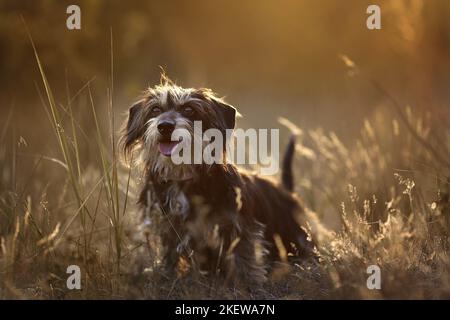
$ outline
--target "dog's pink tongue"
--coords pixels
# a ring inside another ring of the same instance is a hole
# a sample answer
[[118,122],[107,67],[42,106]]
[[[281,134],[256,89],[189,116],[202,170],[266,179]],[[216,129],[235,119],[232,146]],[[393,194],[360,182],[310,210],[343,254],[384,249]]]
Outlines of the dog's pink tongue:
[[160,142],[159,145],[159,149],[160,153],[166,156],[171,156],[171,153],[172,151],[178,143],[178,142],[174,141],[176,142]]

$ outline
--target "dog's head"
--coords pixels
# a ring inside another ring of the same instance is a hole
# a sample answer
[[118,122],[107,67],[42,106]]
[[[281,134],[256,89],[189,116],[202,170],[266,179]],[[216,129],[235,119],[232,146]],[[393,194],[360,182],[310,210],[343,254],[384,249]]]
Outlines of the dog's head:
[[[126,160],[134,159],[144,165],[145,169],[154,176],[163,180],[183,180],[192,176],[195,172],[195,165],[175,164],[172,160],[171,156],[179,143],[187,137],[183,137],[177,141],[172,141],[172,135],[176,129],[184,129],[192,142],[197,138],[204,139],[193,136],[199,133],[194,131],[194,122],[201,121],[202,134],[209,129],[218,129],[225,138],[227,129],[233,129],[235,125],[236,109],[219,98],[209,89],[182,88],[167,80],[160,84],[147,90],[141,99],[132,105],[129,111],[128,118],[122,131],[121,144],[123,154]],[[223,151],[225,153],[225,143]]]

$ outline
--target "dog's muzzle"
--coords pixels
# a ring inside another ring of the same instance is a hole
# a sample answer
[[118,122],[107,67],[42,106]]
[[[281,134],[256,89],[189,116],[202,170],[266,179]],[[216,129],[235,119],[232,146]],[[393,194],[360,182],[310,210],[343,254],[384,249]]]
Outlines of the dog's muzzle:
[[173,132],[175,129],[175,122],[173,121],[168,120],[164,120],[160,122],[159,122],[157,126],[158,131],[160,135],[159,144],[159,152],[165,156],[171,156],[172,151],[179,142],[180,141],[171,141],[171,136]]

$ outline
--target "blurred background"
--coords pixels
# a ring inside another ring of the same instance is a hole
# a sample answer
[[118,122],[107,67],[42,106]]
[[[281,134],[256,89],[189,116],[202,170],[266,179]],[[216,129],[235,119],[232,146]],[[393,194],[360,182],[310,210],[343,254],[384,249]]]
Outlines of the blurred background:
[[[300,270],[291,296],[284,289],[267,291],[265,298],[281,297],[320,298],[382,297],[433,298],[450,297],[450,112],[450,0],[338,0],[150,1],[0,0],[0,298],[102,298],[143,297],[136,289],[147,282],[130,280],[123,275],[135,273],[134,256],[140,258],[147,242],[137,239],[142,222],[134,205],[140,172],[118,165],[116,149],[119,126],[125,119],[128,108],[145,88],[159,83],[161,68],[179,85],[187,87],[210,87],[236,107],[243,116],[236,124],[243,128],[280,128],[281,148],[285,145],[291,130],[298,134],[294,170],[296,191],[332,233],[318,227],[317,238],[324,262],[316,278]],[[152,298],[208,297],[203,287],[187,285],[182,291],[164,281],[149,281],[145,296]],[[87,275],[86,287],[76,293],[66,290],[66,267],[76,262]],[[383,268],[383,292],[367,292],[365,267],[375,262]],[[381,30],[367,30],[367,6],[377,4],[381,9]],[[67,30],[67,6],[74,4],[81,8],[81,30]],[[27,31],[27,27],[34,42],[53,96],[47,93]],[[145,266],[157,265],[157,258]]]
[[[278,116],[285,117],[306,131],[316,129],[336,134],[345,146],[356,146],[362,129],[367,129],[366,119],[374,120],[380,128],[398,129],[391,119],[397,115],[385,92],[421,121],[413,124],[421,127],[449,127],[450,43],[450,2],[446,0],[346,1],[321,0],[317,1],[294,0],[272,1],[126,1],[9,1],[1,0],[0,5],[0,114],[2,119],[10,118],[13,124],[11,141],[27,148],[23,153],[60,157],[43,105],[46,100],[37,65],[21,16],[29,28],[58,105],[65,105],[71,101],[75,118],[80,119],[84,137],[80,142],[83,153],[83,162],[86,166],[91,162],[96,146],[89,141],[93,127],[86,84],[90,85],[98,113],[106,111],[107,92],[110,87],[111,31],[113,36],[114,76],[113,104],[116,114],[116,129],[123,120],[128,107],[145,88],[159,82],[161,66],[179,85],[190,87],[206,86],[211,88],[238,108],[243,116],[238,122],[239,127],[280,128]],[[422,158],[411,156],[412,148],[424,148],[420,145],[408,145],[403,157],[389,163],[387,174],[391,177],[395,168],[409,169]],[[67,30],[66,25],[66,7],[75,3],[81,7],[81,30]],[[368,30],[366,26],[367,8],[371,3],[381,6],[381,30]],[[296,169],[298,176],[316,185],[334,183],[319,176],[315,182],[306,163]],[[444,136],[434,143],[437,149],[448,143]],[[391,135],[378,136],[381,144],[391,142]],[[282,147],[287,140],[288,130],[281,129]],[[345,179],[359,178],[356,170],[345,175]],[[374,82],[383,87],[384,94],[374,86]],[[394,151],[400,142],[395,142],[390,147]],[[310,206],[314,207],[315,198],[311,196]],[[106,128],[109,121],[101,121]]]
[[[29,118],[36,122],[42,114],[36,87],[39,77],[31,46],[20,18],[22,14],[32,34],[57,100],[65,101],[66,81],[75,93],[87,81],[93,79],[94,94],[104,99],[110,71],[110,28],[113,32],[114,49],[115,107],[123,111],[145,87],[157,83],[161,65],[169,76],[183,86],[206,86],[212,88],[242,111],[242,126],[274,127],[277,115],[285,116],[306,128],[322,126],[349,136],[359,131],[359,120],[373,113],[382,97],[365,81],[349,77],[346,68],[339,55],[346,55],[360,68],[366,78],[376,79],[400,101],[422,111],[431,110],[444,116],[448,106],[450,75],[450,4],[447,0],[345,1],[322,0],[318,1],[197,1],[117,1],[1,1],[0,6],[0,94],[2,114],[14,105],[16,115],[23,121]],[[371,3],[380,5],[382,13],[382,29],[373,31],[366,29],[366,9]],[[71,31],[66,28],[66,7],[71,4],[80,5],[82,29]]]

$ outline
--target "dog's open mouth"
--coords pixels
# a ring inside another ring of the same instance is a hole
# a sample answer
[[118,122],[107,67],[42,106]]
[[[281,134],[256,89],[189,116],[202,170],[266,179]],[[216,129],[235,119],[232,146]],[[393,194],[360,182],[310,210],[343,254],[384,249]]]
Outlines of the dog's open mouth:
[[180,141],[160,141],[159,144],[159,150],[162,155],[170,157],[175,147]]

